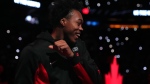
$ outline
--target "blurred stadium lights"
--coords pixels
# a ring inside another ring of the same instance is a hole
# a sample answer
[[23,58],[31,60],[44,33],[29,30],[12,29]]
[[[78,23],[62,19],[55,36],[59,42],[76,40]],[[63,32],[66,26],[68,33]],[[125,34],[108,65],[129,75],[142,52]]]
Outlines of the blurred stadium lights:
[[150,10],[133,10],[133,15],[136,16],[150,16]]
[[31,7],[40,8],[41,5],[40,2],[33,1],[29,0],[14,0],[14,3],[23,5]]
[[[85,15],[90,14],[91,15],[95,15],[108,16],[118,16],[122,15],[120,16],[124,15],[124,16],[128,15],[133,16],[132,12],[134,11],[130,9],[131,10],[127,9],[129,10],[124,10],[112,9],[114,10],[109,9],[95,8],[90,7],[90,9],[88,8],[84,8],[82,9],[82,13]],[[99,5],[100,5],[100,4],[99,3]]]
[[30,16],[32,15],[27,15],[25,19],[25,21],[31,24],[39,24],[39,22],[38,18],[34,17]]
[[89,26],[98,26],[99,24],[99,22],[97,21],[86,21],[86,25]]
[[141,25],[140,27],[143,29],[149,29],[150,27],[150,25]]
[[110,26],[108,27],[113,28],[127,28],[125,27],[132,28],[139,28],[139,26],[134,24],[110,24]]
[[85,5],[88,6],[89,5],[89,1],[87,0],[85,0]]
[[149,29],[150,27],[150,25],[144,24],[139,25],[133,24],[110,24],[109,27],[112,28],[131,28],[135,29],[139,28],[144,29]]
[[86,15],[89,14],[90,11],[89,8],[83,8],[82,11],[82,13]]

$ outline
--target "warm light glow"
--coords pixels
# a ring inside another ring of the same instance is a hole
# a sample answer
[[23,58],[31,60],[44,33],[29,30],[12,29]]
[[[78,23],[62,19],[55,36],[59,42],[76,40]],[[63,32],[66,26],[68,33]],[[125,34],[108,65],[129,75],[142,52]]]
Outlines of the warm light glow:
[[110,28],[139,28],[139,26],[138,25],[134,25],[124,24],[110,24]]
[[141,25],[142,30],[143,29],[147,29],[150,28],[150,25]]

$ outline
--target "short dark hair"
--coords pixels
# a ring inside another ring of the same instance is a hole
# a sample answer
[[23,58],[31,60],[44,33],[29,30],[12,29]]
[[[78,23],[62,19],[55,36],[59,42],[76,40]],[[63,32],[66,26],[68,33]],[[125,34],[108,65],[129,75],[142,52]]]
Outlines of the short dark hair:
[[49,17],[48,15],[49,19],[49,23],[53,28],[59,25],[60,25],[60,20],[65,17],[67,18],[69,14],[72,10],[76,10],[81,11],[82,6],[83,7],[81,2],[80,2],[77,0],[56,0],[50,4],[49,9]]

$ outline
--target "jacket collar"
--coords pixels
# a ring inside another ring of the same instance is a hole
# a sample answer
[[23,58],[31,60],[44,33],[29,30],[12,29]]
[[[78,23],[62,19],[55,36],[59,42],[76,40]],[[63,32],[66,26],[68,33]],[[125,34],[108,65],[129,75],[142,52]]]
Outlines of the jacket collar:
[[53,39],[51,35],[48,31],[43,31],[45,32],[41,32],[36,38],[38,39],[42,39],[48,41],[53,44],[55,40]]

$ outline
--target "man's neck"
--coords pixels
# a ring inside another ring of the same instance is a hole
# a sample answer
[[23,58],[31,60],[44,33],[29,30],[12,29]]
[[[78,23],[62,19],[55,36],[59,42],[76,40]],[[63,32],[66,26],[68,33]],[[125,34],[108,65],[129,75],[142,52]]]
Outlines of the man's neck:
[[63,28],[60,28],[59,27],[55,28],[52,32],[51,35],[53,38],[53,39],[57,40],[64,39]]

